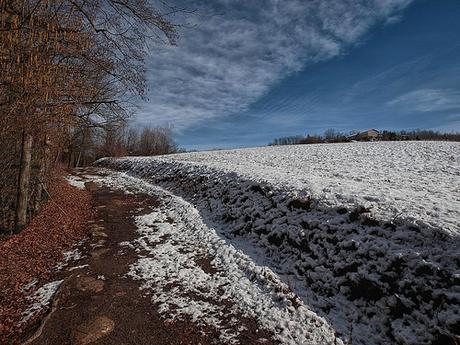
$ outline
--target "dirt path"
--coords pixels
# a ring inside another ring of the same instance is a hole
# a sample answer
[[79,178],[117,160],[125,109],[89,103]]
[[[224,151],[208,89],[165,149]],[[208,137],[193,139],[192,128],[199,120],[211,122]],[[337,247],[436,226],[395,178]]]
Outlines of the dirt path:
[[[161,315],[151,293],[152,289],[140,289],[141,282],[126,276],[133,264],[141,258],[152,256],[153,254],[125,244],[133,241],[140,236],[136,231],[135,217],[147,214],[155,210],[159,204],[158,199],[150,194],[135,193],[87,181],[86,187],[93,195],[96,217],[88,225],[92,237],[81,246],[82,258],[61,274],[64,281],[56,294],[49,314],[42,322],[41,327],[30,332],[27,344],[39,345],[68,344],[82,345],[91,344],[150,344],[217,344],[222,342],[218,331],[212,327],[186,316],[178,319],[170,320]],[[260,329],[254,319],[239,317],[231,326],[240,329],[236,341],[240,344],[275,344],[268,332]],[[210,263],[212,258],[204,256],[195,263],[211,274],[217,272]],[[86,170],[79,174],[91,174],[103,178],[103,174],[96,170]],[[231,308],[231,301],[220,301],[218,303],[229,304],[223,308]],[[175,286],[161,285],[157,289],[171,289]]]

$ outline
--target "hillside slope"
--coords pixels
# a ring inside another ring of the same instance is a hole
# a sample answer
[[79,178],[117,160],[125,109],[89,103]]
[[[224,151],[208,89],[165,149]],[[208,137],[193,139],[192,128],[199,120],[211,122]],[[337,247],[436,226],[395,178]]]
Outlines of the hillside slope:
[[185,154],[155,158],[102,159],[99,164],[122,170],[145,179],[183,197],[196,206],[201,215],[235,246],[270,268],[291,287],[302,300],[316,312],[329,320],[342,340],[356,344],[421,344],[448,343],[458,337],[460,325],[459,256],[460,182],[460,147],[459,143],[400,142],[396,143],[364,143],[276,147]]

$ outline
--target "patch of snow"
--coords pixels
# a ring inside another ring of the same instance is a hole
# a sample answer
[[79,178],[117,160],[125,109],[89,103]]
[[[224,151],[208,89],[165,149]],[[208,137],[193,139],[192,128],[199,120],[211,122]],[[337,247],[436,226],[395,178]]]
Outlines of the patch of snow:
[[[104,185],[108,187],[116,188],[118,187],[111,179],[107,179],[103,176],[94,175],[90,174],[87,174],[83,176],[85,179],[85,181],[90,181],[99,185]],[[131,190],[127,189],[123,191],[126,194],[133,194],[133,192]]]
[[82,258],[82,256],[81,252],[77,249],[76,248],[65,252],[64,253],[64,258],[66,262],[75,261],[76,261]]
[[78,176],[70,175],[71,176],[67,176],[66,179],[70,185],[71,185],[79,189],[84,190],[85,188],[85,181],[79,177]]
[[[55,269],[59,271],[60,270],[69,265],[70,262],[74,262],[79,260],[83,258],[82,253],[77,249],[79,248],[75,248],[70,250],[63,253],[64,259],[64,260],[56,265]],[[76,244],[76,246],[80,245],[85,241],[81,241]]]
[[27,292],[28,291],[38,283],[38,280],[37,279],[33,279],[30,283],[26,284],[22,289],[23,292]]
[[34,303],[26,310],[24,312],[21,319],[20,324],[25,323],[42,310],[49,305],[54,295],[63,281],[64,280],[54,281],[46,284],[40,288],[32,295],[27,298]]
[[83,268],[90,266],[88,264],[84,264],[84,265],[75,266],[68,269],[68,271],[72,271]]

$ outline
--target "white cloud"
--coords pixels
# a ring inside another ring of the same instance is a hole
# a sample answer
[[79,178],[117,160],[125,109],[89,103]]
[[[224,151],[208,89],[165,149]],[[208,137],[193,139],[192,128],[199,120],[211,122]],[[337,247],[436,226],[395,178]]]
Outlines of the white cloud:
[[198,13],[221,13],[217,15],[197,15],[195,26],[184,29],[178,47],[161,47],[153,52],[149,61],[149,81],[151,88],[149,103],[144,106],[138,120],[143,123],[172,124],[179,130],[199,122],[242,111],[264,94],[278,81],[310,64],[329,59],[340,54],[348,45],[355,44],[374,24],[383,23],[406,7],[413,0],[283,0],[216,0],[198,2]]
[[420,89],[402,95],[388,102],[386,105],[400,107],[409,110],[421,112],[426,112],[443,111],[459,109],[460,111],[460,91],[449,89]]

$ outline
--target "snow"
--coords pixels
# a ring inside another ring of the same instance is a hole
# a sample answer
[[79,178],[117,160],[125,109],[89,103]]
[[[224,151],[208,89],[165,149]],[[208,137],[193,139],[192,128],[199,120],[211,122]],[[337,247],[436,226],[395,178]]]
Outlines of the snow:
[[70,185],[71,185],[79,189],[84,190],[85,188],[85,181],[78,177],[79,176],[69,175],[71,176],[67,176],[66,179]]
[[80,241],[75,244],[75,248],[73,248],[63,253],[63,260],[56,265],[55,268],[58,272],[59,271],[66,267],[72,262],[76,262],[83,258],[83,256],[78,247],[83,244],[85,240],[81,240],[83,241]]
[[[79,249],[78,248],[74,248],[72,249],[67,251],[63,253],[64,259],[65,262],[67,263],[71,261],[77,261],[81,259],[83,257]],[[79,241],[75,246],[77,247],[83,243],[85,241]]]
[[[237,339],[242,326],[238,322],[239,315],[255,318],[265,329],[276,330],[275,338],[283,344],[292,345],[308,343],[317,344],[341,344],[340,339],[336,339],[334,331],[324,318],[319,317],[300,301],[289,289],[269,268],[255,264],[251,258],[228,243],[217,234],[216,230],[207,226],[196,209],[190,203],[160,188],[123,174],[113,174],[98,182],[108,185],[154,195],[159,198],[161,205],[155,211],[145,215],[135,217],[140,237],[129,245],[151,254],[140,257],[138,261],[132,265],[128,275],[143,282],[142,287],[151,291],[153,303],[158,304],[160,313],[169,320],[176,320],[187,316],[199,326],[211,326],[219,330],[221,344],[238,344]],[[197,263],[198,259],[209,256],[213,258],[211,264],[217,271],[213,274],[205,272]],[[299,304],[294,307],[293,299]]]
[[74,266],[68,269],[68,271],[72,271],[88,267],[90,266],[87,264],[83,264],[85,265]]
[[27,292],[31,289],[38,283],[38,279],[33,279],[30,283],[26,284],[21,290],[23,291],[21,292]]
[[60,281],[55,281],[48,283],[44,285],[40,288],[32,295],[27,298],[33,302],[28,308],[28,309],[24,311],[23,316],[19,324],[21,324],[26,322],[50,304],[52,298],[63,281],[59,280]]
[[[41,287],[34,292],[36,286],[39,282],[38,278],[33,280],[22,288],[22,291],[28,294],[27,300],[28,300],[30,304],[28,308],[23,312],[20,324],[22,324],[26,322],[46,308],[51,302],[52,298],[63,281],[64,280],[53,281],[46,284]],[[78,261],[83,257],[78,248],[74,248],[63,253],[63,260],[53,267],[57,271],[59,271],[66,267],[71,263]],[[71,271],[83,268],[89,266],[86,264],[84,265],[74,266],[69,268],[68,271]],[[76,243],[76,247],[80,246],[85,241],[83,240]]]
[[[126,171],[141,181],[120,173],[114,186],[129,182],[131,190],[149,183],[160,186],[164,192],[152,188],[152,193],[174,193],[164,199],[182,198],[176,203],[187,202],[191,213],[176,223],[186,225],[189,219],[199,219],[205,226],[190,226],[178,232],[176,226],[166,224],[159,226],[150,224],[148,218],[138,220],[140,229],[154,227],[153,241],[159,241],[158,234],[170,234],[184,242],[189,234],[214,233],[225,241],[219,252],[211,240],[196,235],[201,241],[196,248],[206,248],[206,253],[215,257],[213,263],[228,271],[236,255],[247,257],[248,268],[254,266],[255,278],[266,272],[275,280],[289,287],[307,310],[327,321],[344,343],[363,344],[431,344],[441,333],[453,337],[460,322],[460,266],[459,220],[460,216],[460,144],[439,142],[397,142],[393,143],[360,143],[275,147],[183,154],[153,158],[142,157],[100,160],[98,164]],[[170,267],[177,254],[174,246],[167,240],[158,246],[163,267]],[[152,263],[148,259],[137,270],[138,277],[148,282],[160,263]],[[167,203],[161,210],[175,219],[182,209]],[[186,270],[176,278],[182,283],[188,268],[194,272],[195,267],[181,266],[181,260],[177,266]],[[274,329],[264,317],[263,311],[256,309],[261,322]],[[295,343],[294,331],[281,343]],[[240,309],[250,313],[254,305],[240,304]],[[232,280],[230,285],[247,292],[250,287],[242,287]],[[284,323],[286,315],[276,314],[278,324]],[[196,281],[208,286],[213,279]],[[212,316],[219,313],[219,309],[206,311]],[[256,299],[253,295],[247,293],[247,301]],[[162,215],[151,216],[160,222]],[[153,246],[146,239],[145,246]]]
[[460,143],[452,142],[376,142],[374,143],[353,143],[283,146],[181,154],[152,158],[129,158],[130,162],[150,163],[163,162],[178,168],[185,166],[190,169],[192,165],[197,170],[215,169],[217,174],[226,173],[235,173],[249,180],[259,182],[267,182],[274,186],[304,193],[329,205],[353,205],[357,204],[372,208],[372,213],[379,217],[389,219],[399,217],[401,213],[407,218],[452,232],[460,232]]

